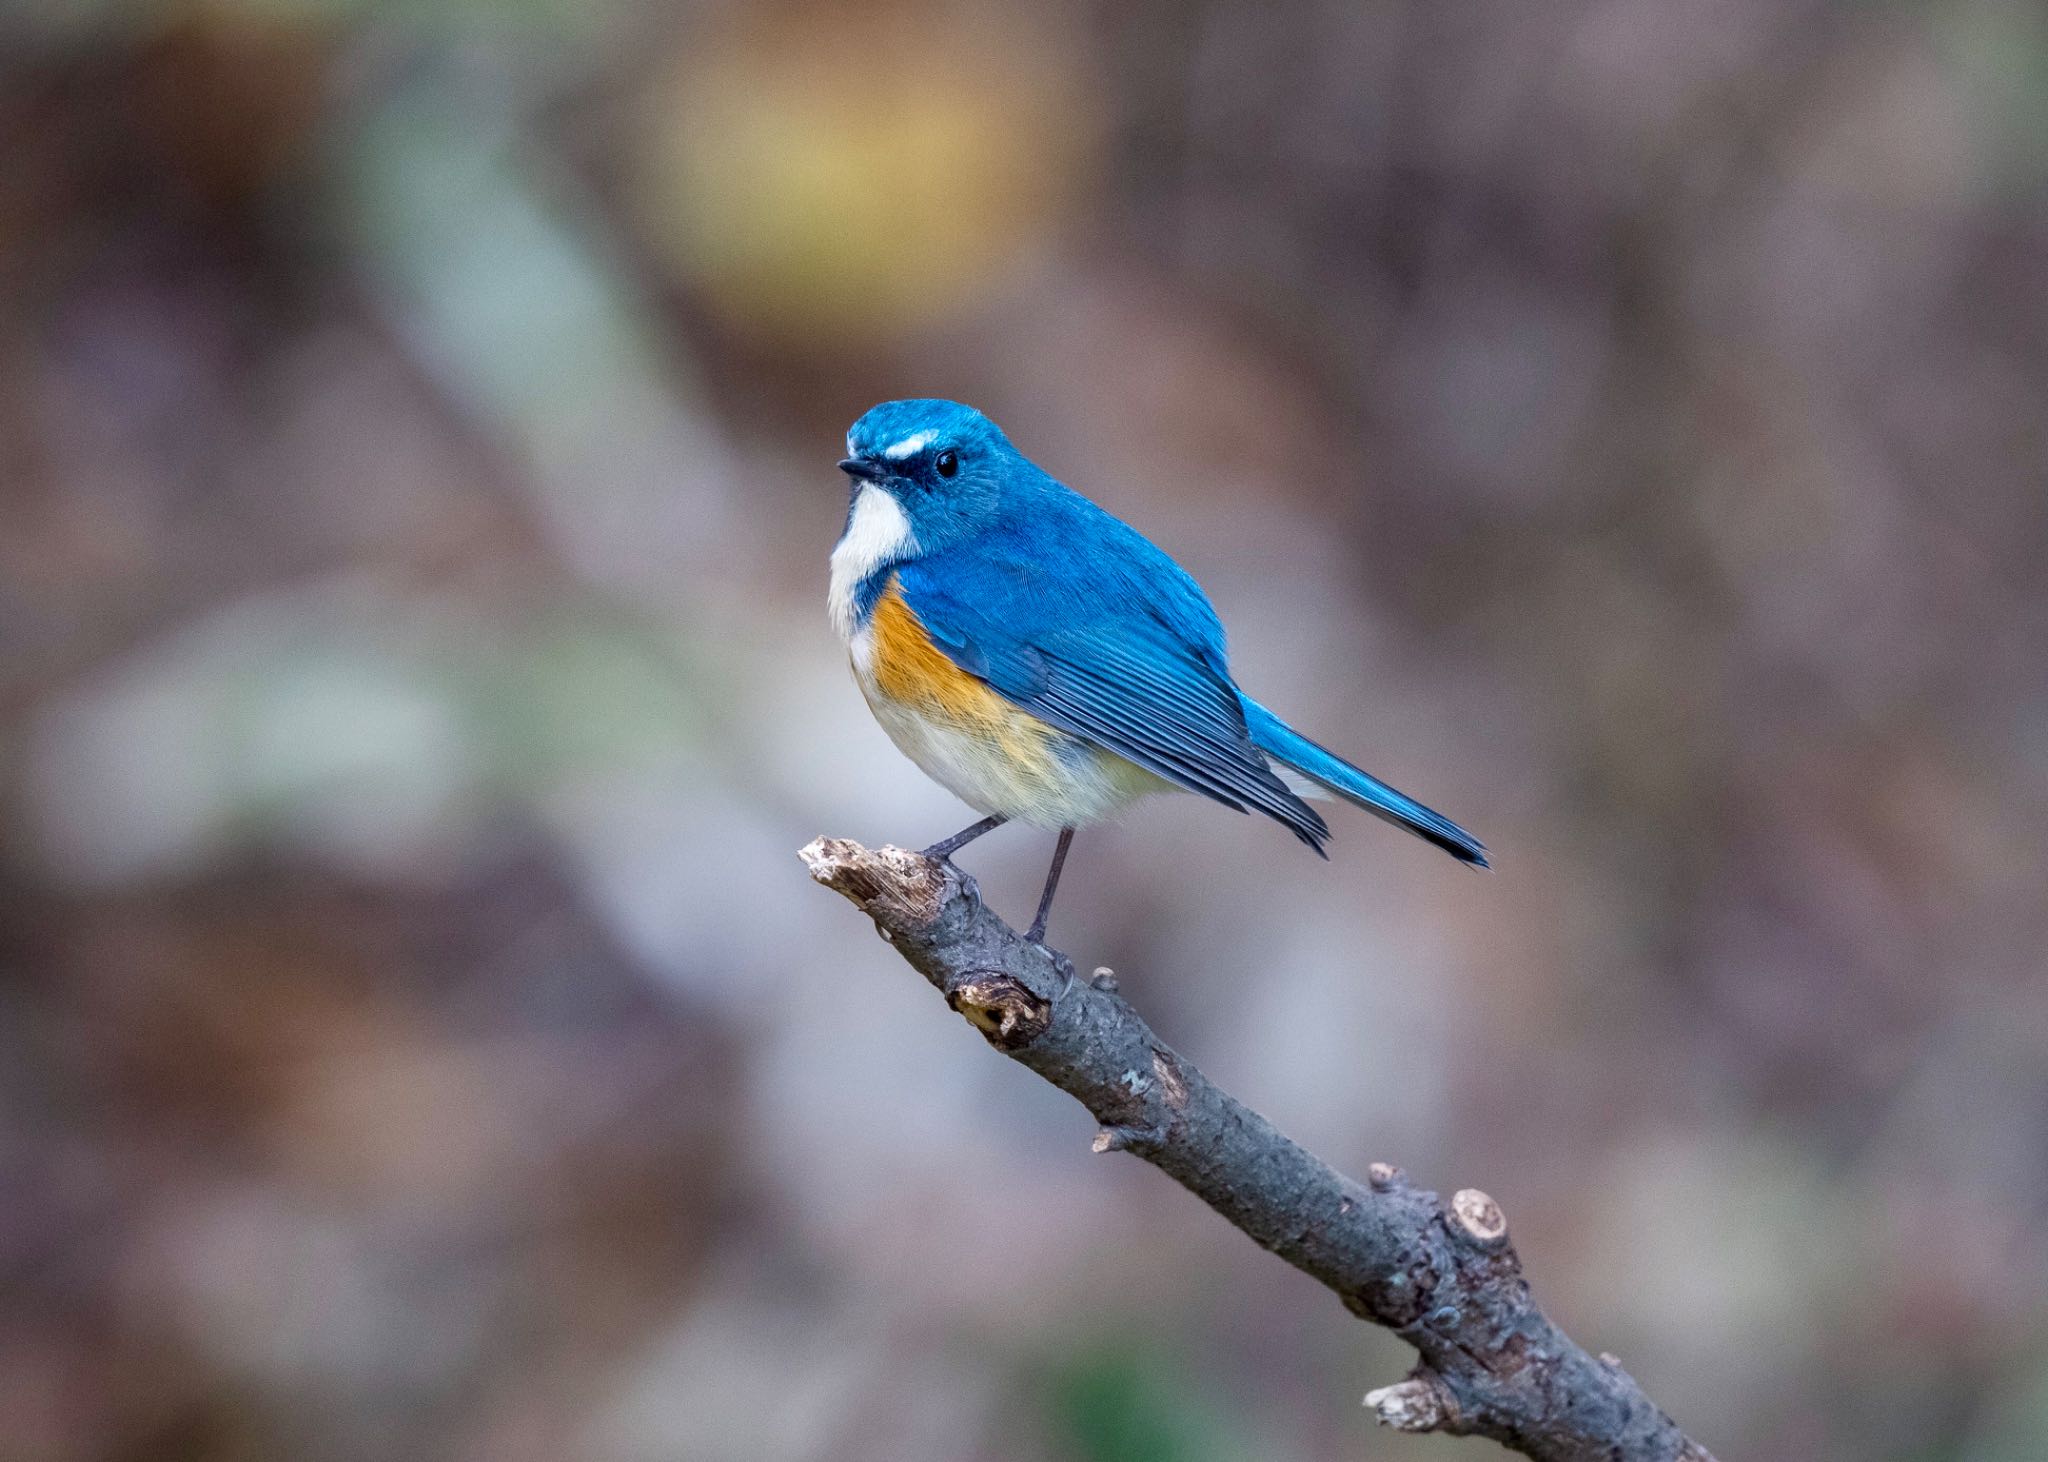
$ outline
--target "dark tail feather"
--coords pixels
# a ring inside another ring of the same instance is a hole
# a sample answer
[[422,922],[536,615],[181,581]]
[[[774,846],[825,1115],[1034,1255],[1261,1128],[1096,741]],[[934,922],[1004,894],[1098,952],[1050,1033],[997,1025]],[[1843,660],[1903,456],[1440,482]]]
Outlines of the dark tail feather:
[[1252,741],[1273,759],[1388,822],[1412,832],[1439,847],[1461,862],[1482,868],[1489,866],[1483,844],[1456,824],[1359,769],[1296,732],[1263,707],[1246,697],[1243,702]]

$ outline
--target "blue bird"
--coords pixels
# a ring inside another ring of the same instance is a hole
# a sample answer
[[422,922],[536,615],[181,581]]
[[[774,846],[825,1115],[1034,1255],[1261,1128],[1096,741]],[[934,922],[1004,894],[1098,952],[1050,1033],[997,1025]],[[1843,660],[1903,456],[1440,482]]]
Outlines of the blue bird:
[[832,555],[828,609],[872,712],[898,748],[928,775],[987,817],[924,851],[940,859],[1013,818],[1060,834],[1029,939],[1040,943],[1074,829],[1110,817],[1151,792],[1196,791],[1240,812],[1256,809],[1281,823],[1321,856],[1330,830],[1304,797],[1332,793],[1480,868],[1488,865],[1483,846],[1462,828],[1307,739],[1238,689],[1230,674],[1222,626],[1202,589],[1176,562],[1132,528],[1039,469],[984,414],[957,402],[924,398],[879,404],[853,424],[840,468],[852,481],[845,527]]

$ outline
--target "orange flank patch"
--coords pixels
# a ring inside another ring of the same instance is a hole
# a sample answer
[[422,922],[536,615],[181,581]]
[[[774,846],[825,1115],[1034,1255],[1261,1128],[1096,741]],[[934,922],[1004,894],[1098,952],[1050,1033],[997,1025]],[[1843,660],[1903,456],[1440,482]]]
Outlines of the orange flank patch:
[[1093,822],[1168,784],[1118,755],[1073,740],[954,664],[934,642],[892,578],[850,646],[857,680],[876,717],[896,746],[931,777],[972,805],[1051,828]]
[[870,672],[878,693],[953,731],[976,738],[1015,763],[1014,771],[1027,777],[1055,775],[1054,730],[960,668],[938,648],[893,581],[875,604],[871,624]]
[[960,669],[936,646],[914,611],[910,609],[893,580],[875,604],[871,625],[872,642],[871,665],[877,688],[891,699],[914,706],[928,715],[965,730],[977,725],[993,735],[998,725],[1021,713],[979,679]]

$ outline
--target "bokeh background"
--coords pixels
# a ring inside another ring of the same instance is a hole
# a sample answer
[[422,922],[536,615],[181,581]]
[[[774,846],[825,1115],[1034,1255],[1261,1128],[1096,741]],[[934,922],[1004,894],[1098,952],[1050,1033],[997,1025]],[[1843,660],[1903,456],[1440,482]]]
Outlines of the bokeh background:
[[[1145,528],[1211,588],[1249,690],[1486,837],[1498,871],[1479,877],[1355,814],[1323,866],[1278,829],[1181,798],[1079,841],[1053,933],[1219,1080],[1342,1167],[1395,1160],[1430,1187],[1484,1186],[1505,1204],[1543,1301],[1727,1458],[2021,1462],[2048,1447],[2048,11],[2019,0],[727,5],[624,0],[0,0],[0,1455],[12,1462],[408,1458],[485,1462],[1227,1462],[1494,1456],[1486,1444],[1380,1434],[1357,1403],[1408,1357],[1135,1160],[1092,1156],[1086,1114],[984,1048],[794,856],[818,832],[921,845],[968,821],[868,721],[821,609],[845,425],[878,398],[941,393],[984,405],[1039,461]],[[964,857],[999,908],[1027,912],[1052,840],[1008,829]]]

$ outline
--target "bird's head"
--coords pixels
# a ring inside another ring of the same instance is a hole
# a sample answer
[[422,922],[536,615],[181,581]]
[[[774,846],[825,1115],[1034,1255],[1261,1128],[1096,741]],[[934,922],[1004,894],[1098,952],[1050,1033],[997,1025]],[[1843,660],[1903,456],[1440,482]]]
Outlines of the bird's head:
[[921,551],[932,552],[977,530],[995,513],[1005,480],[1014,480],[1019,457],[999,428],[975,408],[947,400],[913,399],[877,404],[854,423],[847,436],[848,456],[837,465],[853,480],[849,522],[858,514],[864,492],[885,493],[901,509]]

